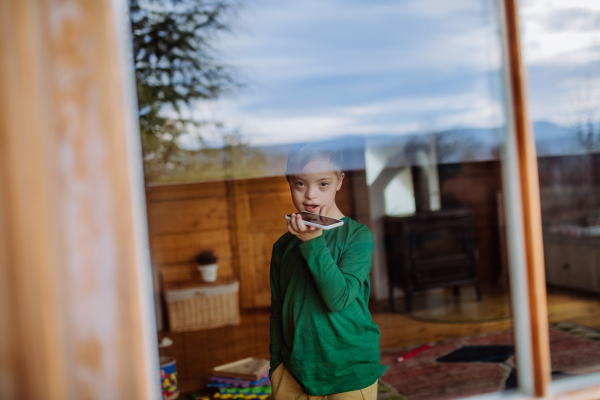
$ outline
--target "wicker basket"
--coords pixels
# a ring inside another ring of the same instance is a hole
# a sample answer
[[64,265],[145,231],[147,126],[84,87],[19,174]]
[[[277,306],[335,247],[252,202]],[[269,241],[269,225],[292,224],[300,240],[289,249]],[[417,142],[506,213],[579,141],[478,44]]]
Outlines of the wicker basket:
[[170,328],[172,332],[177,332],[215,328],[230,325],[236,325],[240,323],[239,304],[238,300],[239,282],[235,281],[230,283],[214,284],[183,288],[173,289],[165,288],[165,297],[167,305]]

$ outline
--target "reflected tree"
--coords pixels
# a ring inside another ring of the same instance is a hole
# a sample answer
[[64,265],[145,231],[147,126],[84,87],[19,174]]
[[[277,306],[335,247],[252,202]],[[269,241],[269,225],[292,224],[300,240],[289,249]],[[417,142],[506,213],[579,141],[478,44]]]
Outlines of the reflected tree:
[[435,150],[436,157],[438,163],[457,162],[465,162],[475,160],[482,147],[482,143],[476,140],[465,132],[458,130],[449,130],[447,131],[438,131],[430,134],[430,140]]
[[580,144],[586,152],[590,152],[595,151],[600,149],[600,124],[593,122],[593,113],[590,112],[586,115],[582,116],[576,124],[574,129]]
[[594,88],[594,83],[591,76],[587,75],[580,79],[581,88],[577,91],[575,99],[575,121],[573,129],[582,148],[588,152],[596,151],[600,149],[600,125],[597,121],[596,116],[597,108],[597,98]]
[[[215,151],[229,153],[235,149],[240,152],[245,145],[238,132],[228,132],[223,123],[205,120],[201,121],[185,116],[184,112],[199,101],[215,99],[242,86],[234,77],[234,70],[220,59],[214,44],[219,33],[229,31],[231,20],[240,5],[234,0],[129,0],[131,27],[138,98],[139,120],[146,180],[154,181],[165,174],[176,180],[180,180],[182,174],[189,179],[215,161]],[[180,146],[178,140],[182,134],[195,135],[200,144],[204,146],[203,135],[208,130],[219,132],[224,140],[224,147],[219,150],[204,148],[198,151],[191,151]]]
[[165,183],[222,180],[244,177],[246,178],[263,176],[266,161],[263,154],[259,149],[249,146],[238,132],[223,133],[223,140],[225,144],[221,147],[205,147],[199,150],[193,150],[179,149],[171,155],[168,164],[157,164],[145,163],[145,173],[151,182],[157,184]]

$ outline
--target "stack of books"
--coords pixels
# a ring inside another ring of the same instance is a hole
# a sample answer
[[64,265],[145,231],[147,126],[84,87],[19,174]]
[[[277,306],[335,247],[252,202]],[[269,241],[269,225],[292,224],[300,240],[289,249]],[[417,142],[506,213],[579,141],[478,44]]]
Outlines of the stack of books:
[[220,391],[214,395],[214,398],[241,400],[258,399],[263,400],[271,395],[271,383],[268,377],[270,362],[264,359],[256,359],[251,357],[230,363],[218,366],[213,368],[214,376],[210,378],[209,387],[216,387]]

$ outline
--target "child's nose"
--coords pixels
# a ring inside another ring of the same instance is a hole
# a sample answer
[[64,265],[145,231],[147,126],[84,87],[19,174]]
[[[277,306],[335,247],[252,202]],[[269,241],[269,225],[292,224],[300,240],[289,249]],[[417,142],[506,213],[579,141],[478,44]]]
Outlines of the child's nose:
[[306,198],[311,199],[316,198],[317,196],[317,192],[316,188],[310,188],[310,187],[306,190],[305,194]]

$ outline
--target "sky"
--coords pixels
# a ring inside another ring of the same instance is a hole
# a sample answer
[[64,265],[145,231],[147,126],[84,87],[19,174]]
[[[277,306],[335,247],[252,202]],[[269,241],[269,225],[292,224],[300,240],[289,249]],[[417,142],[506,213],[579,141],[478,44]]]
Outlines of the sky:
[[525,0],[521,11],[524,58],[527,68],[529,88],[529,106],[530,118],[535,121],[542,120],[549,121],[564,126],[571,126],[577,123],[583,113],[594,112],[594,120],[599,120],[600,114],[593,111],[600,106],[600,25],[600,1],[594,0]]
[[[247,0],[232,23],[232,33],[221,37],[216,46],[222,59],[236,69],[243,88],[217,101],[198,103],[190,112],[194,118],[223,121],[229,129],[236,129],[253,145],[277,144],[347,135],[394,135],[466,128],[491,128],[503,125],[504,112],[501,45],[496,0],[372,0],[367,2],[354,0]],[[524,57],[528,66],[530,110],[530,119],[548,121],[565,126],[573,123],[582,110],[594,109],[600,78],[596,73],[600,62],[600,0],[522,0],[521,7]],[[188,135],[181,143],[190,148],[195,147],[194,139]],[[218,144],[217,134],[206,139]]]

